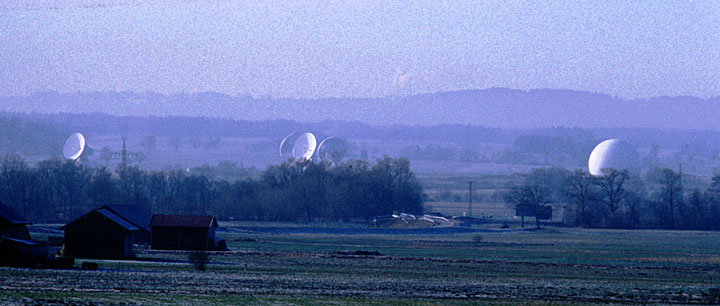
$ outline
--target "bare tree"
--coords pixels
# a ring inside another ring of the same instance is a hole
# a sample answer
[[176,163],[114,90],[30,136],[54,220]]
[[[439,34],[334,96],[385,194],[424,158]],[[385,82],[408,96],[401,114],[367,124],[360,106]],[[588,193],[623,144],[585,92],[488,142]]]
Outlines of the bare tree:
[[627,195],[626,191],[623,186],[629,177],[628,170],[618,170],[609,168],[602,170],[604,175],[597,178],[596,183],[601,189],[605,204],[606,204],[611,214],[615,214],[618,209]]
[[28,166],[27,162],[18,155],[12,154],[6,156],[0,164],[0,199],[7,201],[10,206],[26,215],[29,213],[33,193],[34,181],[36,177],[32,168]]
[[708,222],[711,217],[709,213],[707,195],[703,195],[697,187],[688,197],[687,204],[689,212],[688,213],[690,216],[686,219],[690,219],[686,222],[689,226],[685,228],[700,229],[708,229],[708,227],[711,222]]
[[661,170],[660,175],[657,179],[657,181],[660,185],[660,189],[659,198],[661,203],[664,203],[667,209],[667,221],[671,229],[676,229],[676,217],[679,209],[683,202],[683,193],[680,174],[670,169],[666,168]]
[[552,203],[553,199],[551,190],[547,185],[540,172],[534,171],[524,182],[522,185],[512,187],[505,195],[505,201],[517,209],[518,208],[525,209],[532,212],[535,215],[536,225],[539,230],[540,226],[540,218],[538,217],[545,205]]
[[91,174],[86,167],[71,160],[66,160],[60,166],[58,175],[61,199],[62,204],[65,209],[63,217],[67,219],[75,218],[87,208],[86,204],[88,203],[87,190],[88,183],[90,182]]
[[36,172],[38,185],[36,188],[37,203],[36,215],[47,220],[57,220],[58,213],[57,209],[59,209],[61,204],[61,189],[59,176],[62,165],[62,160],[55,158],[47,160],[38,163]]
[[574,216],[574,224],[582,226],[587,226],[591,224],[590,207],[591,204],[597,202],[598,195],[594,188],[594,181],[592,176],[588,173],[581,170],[577,170],[569,176],[565,190],[565,194],[569,202],[569,204],[573,206]]
[[139,205],[143,206],[150,210],[148,202],[146,189],[147,187],[147,177],[144,171],[135,166],[119,166],[116,171],[119,178],[118,185],[120,194],[124,204]]
[[97,206],[111,204],[116,204],[117,188],[116,183],[112,176],[112,173],[104,167],[94,169],[88,189],[89,197],[92,205]]
[[148,175],[148,188],[147,188],[149,199],[150,197],[149,210],[152,212],[159,212],[161,211],[165,212],[169,211],[166,203],[169,191],[168,183],[168,179],[164,171],[160,171],[154,172]]

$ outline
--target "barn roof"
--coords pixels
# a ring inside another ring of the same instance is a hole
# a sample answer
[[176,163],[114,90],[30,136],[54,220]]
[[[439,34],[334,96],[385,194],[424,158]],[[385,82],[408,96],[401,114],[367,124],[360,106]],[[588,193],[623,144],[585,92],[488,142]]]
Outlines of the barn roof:
[[205,216],[183,215],[153,215],[149,225],[152,227],[193,227],[197,228],[200,227],[205,227],[218,226],[217,222],[214,216]]
[[29,240],[19,238],[9,237],[4,236],[0,238],[0,242],[7,241],[9,241],[26,245],[32,246],[39,245],[39,243]]
[[10,224],[14,225],[27,224],[31,224],[33,223],[23,217],[7,206],[2,203],[0,203],[0,218],[7,220]]
[[105,205],[100,208],[102,209],[106,209],[121,217],[125,220],[133,225],[138,228],[146,231],[150,231],[150,226],[149,226],[152,215],[148,210],[139,205]]
[[68,223],[60,228],[64,230],[68,226],[73,223],[78,222],[85,219],[89,214],[97,213],[103,216],[117,224],[123,228],[128,231],[135,231],[139,230],[139,229],[125,220],[120,216],[107,209],[101,208],[92,211]]
[[139,229],[138,228],[126,221],[121,217],[114,213],[106,209],[99,209],[96,211],[109,219],[110,219],[127,230],[130,231],[136,231]]

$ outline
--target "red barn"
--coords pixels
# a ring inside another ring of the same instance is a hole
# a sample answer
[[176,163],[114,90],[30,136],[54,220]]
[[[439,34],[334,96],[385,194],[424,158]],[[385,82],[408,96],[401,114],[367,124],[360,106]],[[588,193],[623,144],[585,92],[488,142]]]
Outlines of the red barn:
[[151,232],[151,249],[178,250],[211,250],[215,249],[215,232],[218,224],[214,216],[173,215],[153,215],[150,222]]

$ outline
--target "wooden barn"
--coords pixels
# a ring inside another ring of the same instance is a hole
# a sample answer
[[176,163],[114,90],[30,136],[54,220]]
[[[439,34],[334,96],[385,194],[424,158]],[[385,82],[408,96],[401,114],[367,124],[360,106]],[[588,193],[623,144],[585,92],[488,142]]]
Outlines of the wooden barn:
[[32,223],[2,203],[0,203],[0,266],[26,266],[33,262],[35,257],[41,255],[45,256],[46,254],[41,254],[42,250],[47,253],[47,247],[40,248],[38,243],[32,241],[27,226]]
[[143,207],[138,205],[105,205],[99,208],[102,209],[106,209],[125,220],[139,229],[134,234],[133,240],[135,244],[144,244],[149,245],[150,243],[151,230],[149,225],[152,217],[151,213]]
[[132,257],[133,253],[134,234],[140,229],[119,215],[106,208],[98,208],[72,221],[61,228],[65,230],[64,247],[64,256],[86,258],[107,258],[111,259]]
[[215,249],[215,232],[218,225],[214,216],[171,215],[153,215],[150,223],[151,231],[151,249],[178,250],[210,250]]

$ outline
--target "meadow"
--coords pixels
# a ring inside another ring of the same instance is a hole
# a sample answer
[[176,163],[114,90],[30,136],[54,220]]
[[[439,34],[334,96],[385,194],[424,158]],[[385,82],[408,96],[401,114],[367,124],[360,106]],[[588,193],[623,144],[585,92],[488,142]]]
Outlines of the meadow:
[[[360,226],[309,224],[304,225],[275,223],[267,224],[233,222],[222,223],[218,235],[227,240],[232,252],[213,252],[204,271],[197,270],[188,260],[188,252],[138,249],[135,260],[76,260],[76,268],[86,261],[99,263],[98,271],[84,271],[78,268],[60,270],[0,268],[0,304],[48,304],[52,305],[129,304],[187,305],[198,304],[300,305],[425,305],[502,304],[506,305],[640,303],[681,304],[720,304],[720,232],[576,229],[551,227],[539,230],[517,228],[501,229],[496,224],[453,232],[423,229],[396,231],[376,231]],[[51,233],[43,229],[51,226],[33,226],[33,231]]]

